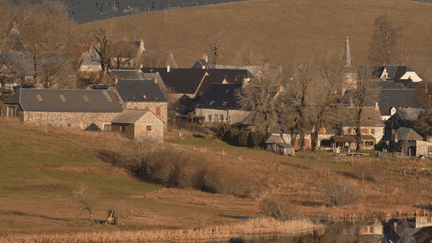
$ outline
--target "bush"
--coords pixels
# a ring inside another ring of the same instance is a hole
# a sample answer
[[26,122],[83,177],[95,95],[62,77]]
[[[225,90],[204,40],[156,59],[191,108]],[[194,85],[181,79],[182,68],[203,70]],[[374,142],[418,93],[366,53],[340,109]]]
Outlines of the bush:
[[232,145],[238,145],[239,143],[238,144],[239,138],[239,136],[241,132],[238,128],[234,127],[232,127],[229,132],[229,139],[228,143]]
[[229,131],[230,131],[231,127],[232,126],[228,123],[222,123],[217,126],[217,135],[219,139],[225,140]]
[[379,177],[380,169],[378,168],[372,168],[371,166],[367,165],[358,165],[354,168],[353,173],[354,177],[362,181],[367,180],[374,182],[379,182]]
[[255,148],[259,147],[260,144],[262,139],[261,133],[258,131],[251,131],[249,137],[249,143],[251,147],[255,147]]
[[214,166],[216,163],[201,155],[177,149],[171,146],[154,143],[150,140],[144,140],[134,141],[131,146],[132,153],[125,152],[128,156],[105,150],[99,151],[99,158],[100,158],[114,165],[127,168],[134,173],[137,177],[149,182],[156,183],[167,187],[190,188],[212,193],[227,194],[243,198],[255,198],[259,193],[256,185],[243,183],[250,180],[225,170],[221,167]]
[[272,217],[278,220],[283,221],[287,221],[295,219],[299,217],[299,211],[297,208],[289,206],[286,202],[278,198],[267,198],[262,202],[261,206],[262,212],[265,216]]
[[238,142],[240,146],[248,147],[248,143],[249,131],[241,131],[239,136],[239,140]]
[[343,180],[338,180],[327,183],[325,190],[323,191],[323,195],[325,200],[329,205],[336,206],[342,206],[350,204],[355,202],[359,200],[360,198],[360,194],[355,186],[348,182]]

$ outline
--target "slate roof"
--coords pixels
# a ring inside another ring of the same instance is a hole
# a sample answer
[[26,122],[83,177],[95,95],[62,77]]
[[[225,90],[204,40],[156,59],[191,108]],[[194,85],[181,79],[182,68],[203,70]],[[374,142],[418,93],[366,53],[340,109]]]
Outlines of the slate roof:
[[148,112],[150,112],[151,111],[143,110],[125,110],[123,111],[110,122],[112,123],[129,124],[133,124],[137,121],[144,115]]
[[[35,71],[33,59],[29,51],[15,51],[5,50],[0,53],[1,57],[12,72],[17,75],[24,76],[33,76]],[[60,70],[64,71],[67,75],[74,75],[75,72],[70,63],[66,61],[62,55],[58,52],[47,52],[42,58],[40,64],[41,71],[40,69],[41,74],[45,74],[46,71],[50,72]]]
[[150,80],[121,80],[117,85],[117,89],[120,95],[125,102],[169,102],[160,88],[157,84]]
[[261,65],[247,65],[243,66],[225,65],[215,65],[215,68],[218,69],[222,69],[239,70],[246,70],[252,74],[253,75],[254,75],[264,67]]
[[264,142],[267,143],[285,143],[285,142],[282,137],[278,134],[279,135],[272,135]]
[[423,139],[413,128],[401,127],[396,131],[398,140],[423,140]]
[[400,107],[404,108],[411,107],[416,107],[416,103],[413,96],[415,90],[413,89],[382,89],[378,98],[379,106],[382,115],[388,116],[392,113],[390,113],[390,109],[393,107]]
[[239,110],[240,107],[237,101],[236,90],[241,89],[241,84],[211,84],[210,88],[204,93],[198,101],[196,108],[208,109],[212,109],[227,110],[227,109],[234,110]]
[[110,75],[111,77],[118,76],[116,77],[120,80],[145,80],[144,76],[143,76],[142,72],[136,70],[122,69],[113,69],[111,70],[110,71]]
[[168,73],[166,68],[142,68],[142,73],[159,73],[162,78],[163,82],[167,88],[167,89],[171,90],[176,93],[191,94],[195,93],[204,77],[206,70],[200,69],[182,69],[180,68],[176,69],[172,68]]
[[205,69],[215,69],[216,67],[214,62],[210,60],[206,61],[205,59],[199,59],[192,65],[191,69],[202,69],[202,66],[205,66]]
[[153,77],[155,77],[158,85],[162,88],[166,88],[165,84],[164,83],[160,74],[154,73],[144,73],[138,70],[122,69],[114,69],[116,70],[111,70],[110,73],[111,77],[118,76],[116,77],[120,80],[152,80]]
[[[59,89],[20,89],[3,103],[8,104],[19,104],[24,111],[35,111],[58,112],[122,112],[122,107],[113,91],[105,90],[89,90]],[[60,95],[64,96],[64,102]],[[41,99],[41,102],[38,98],[38,95]]]
[[90,47],[86,53],[84,55],[82,63],[81,61],[81,66],[100,66],[101,64],[101,57],[99,53],[94,47]]
[[414,124],[413,122],[417,120],[420,114],[423,110],[424,109],[418,108],[400,108],[402,109],[396,111],[396,113],[391,116],[386,122],[385,120],[386,129],[397,129],[401,127],[405,127],[414,128]]
[[210,70],[207,70],[208,76],[205,77],[200,87],[198,88],[197,95],[201,95],[205,93],[209,88],[211,84],[221,84],[224,80],[229,84],[240,84],[242,83],[244,78],[250,78],[252,75],[246,70],[240,70],[220,69],[214,69]]

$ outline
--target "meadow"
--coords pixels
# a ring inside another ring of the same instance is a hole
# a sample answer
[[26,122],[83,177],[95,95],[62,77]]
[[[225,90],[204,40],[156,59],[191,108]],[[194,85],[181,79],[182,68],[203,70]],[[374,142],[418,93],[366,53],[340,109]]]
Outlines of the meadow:
[[[244,186],[253,185],[255,196],[235,196],[227,191],[212,193],[177,184],[169,185],[139,177],[128,168],[100,159],[100,151],[105,150],[126,155],[135,144],[113,132],[88,132],[48,127],[31,127],[22,125],[18,119],[0,118],[0,137],[3,142],[0,147],[0,237],[7,239],[36,239],[42,235],[46,241],[50,237],[68,237],[82,235],[83,239],[107,239],[120,232],[130,232],[131,239],[147,237],[142,231],[159,236],[168,234],[193,235],[201,231],[201,237],[211,230],[229,225],[254,224],[274,225],[274,221],[259,221],[261,215],[261,205],[264,199],[274,197],[284,200],[290,207],[297,208],[302,216],[315,216],[339,218],[359,218],[373,216],[392,217],[417,214],[429,214],[431,206],[431,166],[428,160],[389,159],[368,157],[360,158],[337,156],[325,151],[313,153],[306,151],[297,153],[295,157],[282,156],[259,149],[235,147],[222,142],[210,133],[195,129],[178,127],[170,129],[163,146],[208,161],[222,171],[228,171],[233,178],[240,178]],[[352,183],[361,193],[361,201],[341,207],[332,207],[325,202],[322,192],[327,183],[339,179]],[[74,191],[81,188],[85,190],[94,207],[93,216],[96,223],[90,223],[87,211],[81,211],[80,205],[73,197]],[[107,225],[103,224],[109,208],[115,209],[119,216],[119,225]],[[251,217],[258,221],[238,221],[236,217]],[[219,237],[230,235],[224,231]],[[235,235],[241,234],[239,230],[231,233]],[[366,176],[360,178],[363,171]],[[249,227],[239,226],[244,229]]]

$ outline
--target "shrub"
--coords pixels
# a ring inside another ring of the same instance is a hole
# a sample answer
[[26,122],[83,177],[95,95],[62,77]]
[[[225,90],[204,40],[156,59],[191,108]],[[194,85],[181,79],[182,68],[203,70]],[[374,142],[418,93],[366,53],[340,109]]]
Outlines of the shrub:
[[379,177],[380,169],[378,168],[373,168],[369,165],[358,165],[354,168],[353,173],[354,177],[362,181],[367,180],[374,182],[378,182],[379,181]]
[[360,194],[356,187],[354,186],[350,183],[346,181],[342,180],[335,180],[337,181],[332,181],[328,183],[327,183],[326,187],[323,192],[323,194],[325,201],[329,204],[333,206],[342,206],[350,204],[355,202],[359,200],[360,198]]
[[245,183],[248,179],[231,173],[220,167],[215,166],[216,163],[201,155],[177,149],[169,145],[151,143],[151,140],[140,140],[132,142],[132,153],[125,152],[128,156],[105,150],[99,151],[99,157],[113,165],[124,167],[130,170],[139,178],[168,187],[190,188],[212,193],[228,194],[239,197],[255,198],[258,194],[258,186]]
[[228,123],[222,123],[217,126],[217,135],[219,139],[223,139],[223,140],[225,139],[227,134],[230,130],[231,129],[231,125]]
[[265,216],[272,217],[278,220],[285,221],[287,221],[295,219],[299,217],[299,211],[297,208],[289,206],[286,202],[278,198],[273,197],[271,198],[267,198],[262,202],[261,206],[262,212]]
[[241,132],[238,128],[234,127],[232,127],[229,132],[229,138],[228,143],[232,145],[238,145],[239,137],[239,136]]
[[249,131],[241,131],[239,137],[239,145],[242,146],[247,147],[248,143]]
[[256,148],[259,147],[260,144],[262,139],[261,133],[258,131],[252,131],[251,133],[250,131],[249,139],[249,143],[251,146]]

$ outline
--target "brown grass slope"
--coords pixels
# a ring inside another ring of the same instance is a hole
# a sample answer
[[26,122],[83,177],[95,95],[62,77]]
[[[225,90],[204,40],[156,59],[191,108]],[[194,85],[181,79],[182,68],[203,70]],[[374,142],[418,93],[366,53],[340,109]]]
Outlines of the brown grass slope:
[[142,14],[84,24],[82,28],[89,28],[108,25],[113,26],[113,31],[115,38],[120,38],[141,29],[134,37],[144,39],[147,46],[156,46],[172,50],[179,67],[189,67],[207,48],[205,41],[211,33],[217,30],[223,30],[223,50],[221,63],[231,63],[235,50],[246,43],[255,48],[274,64],[289,64],[301,56],[321,54],[329,50],[342,53],[346,36],[350,38],[353,62],[358,65],[366,63],[373,27],[374,20],[381,15],[388,15],[403,27],[405,36],[404,43],[407,52],[416,63],[411,62],[406,64],[415,65],[431,61],[430,55],[432,47],[431,39],[432,5],[428,4],[401,0],[385,0],[381,1],[367,0],[326,0],[322,1],[308,0],[268,0],[246,2],[189,9],[184,9],[148,14]]

